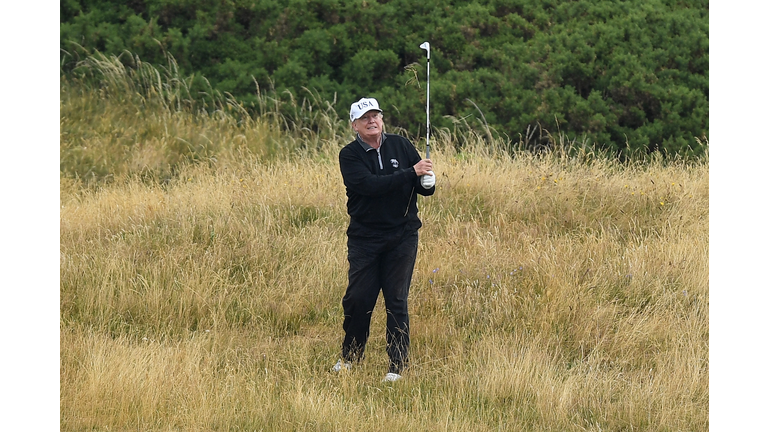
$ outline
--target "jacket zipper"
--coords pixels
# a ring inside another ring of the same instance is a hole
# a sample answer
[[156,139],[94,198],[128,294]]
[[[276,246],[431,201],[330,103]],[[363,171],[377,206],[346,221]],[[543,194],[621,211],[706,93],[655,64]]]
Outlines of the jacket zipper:
[[410,202],[412,198],[415,187],[412,187],[412,190],[410,195],[409,198],[405,213],[404,212],[404,217],[407,217],[410,206]]

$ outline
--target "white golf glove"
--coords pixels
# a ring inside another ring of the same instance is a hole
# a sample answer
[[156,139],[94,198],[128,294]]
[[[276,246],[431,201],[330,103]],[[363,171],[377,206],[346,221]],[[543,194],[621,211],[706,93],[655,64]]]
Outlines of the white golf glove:
[[428,174],[423,175],[420,180],[421,184],[425,189],[429,189],[435,186],[436,177],[432,171],[429,171]]

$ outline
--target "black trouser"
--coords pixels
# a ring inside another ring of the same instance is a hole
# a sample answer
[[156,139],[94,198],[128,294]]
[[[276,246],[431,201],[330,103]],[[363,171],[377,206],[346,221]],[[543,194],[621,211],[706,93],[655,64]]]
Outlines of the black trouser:
[[408,297],[418,246],[418,230],[398,230],[398,232],[375,238],[348,237],[349,284],[342,301],[345,317],[343,324],[345,336],[342,346],[342,356],[345,361],[354,361],[363,359],[366,342],[368,338],[372,314],[380,289],[383,294],[387,315],[386,328],[387,351],[390,361],[389,372],[400,373],[407,364],[410,341],[409,332]]

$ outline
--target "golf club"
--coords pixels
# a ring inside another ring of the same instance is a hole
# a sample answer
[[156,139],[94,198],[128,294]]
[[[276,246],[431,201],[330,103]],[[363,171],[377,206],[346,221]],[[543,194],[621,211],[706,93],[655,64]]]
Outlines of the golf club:
[[430,82],[429,78],[430,74],[430,46],[429,42],[425,42],[420,45],[420,48],[426,50],[427,60],[427,87],[426,110],[427,119],[426,126],[426,159],[430,159],[430,119],[429,110],[430,88]]

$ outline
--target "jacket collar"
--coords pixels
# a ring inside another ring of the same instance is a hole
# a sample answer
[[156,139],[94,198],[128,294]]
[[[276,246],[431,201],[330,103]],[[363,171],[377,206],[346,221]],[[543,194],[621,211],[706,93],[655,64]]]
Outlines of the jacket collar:
[[[369,144],[365,143],[359,135],[360,134],[356,134],[356,140],[366,152],[370,150],[375,150]],[[382,132],[381,137],[381,142],[380,149],[386,139],[386,134]]]

